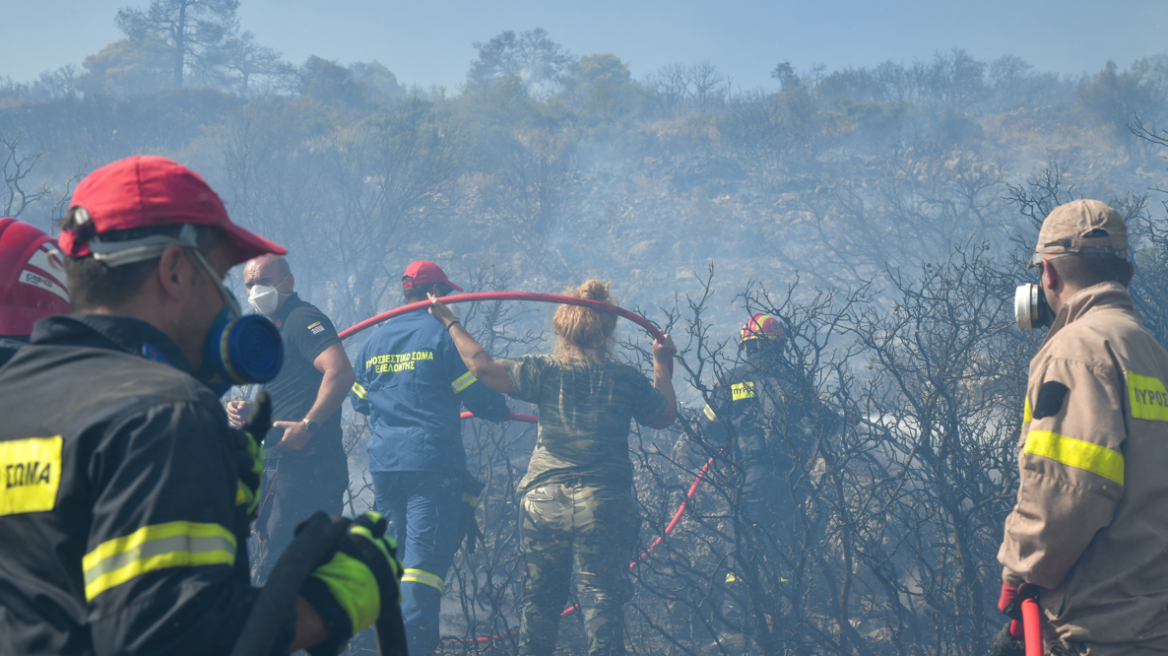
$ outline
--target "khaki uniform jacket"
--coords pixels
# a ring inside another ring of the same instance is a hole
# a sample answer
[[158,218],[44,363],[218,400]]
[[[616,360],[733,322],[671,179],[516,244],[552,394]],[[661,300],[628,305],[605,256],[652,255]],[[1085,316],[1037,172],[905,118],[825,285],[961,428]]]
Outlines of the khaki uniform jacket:
[[1090,643],[1104,653],[1118,647],[1168,651],[1168,390],[1168,354],[1135,317],[1131,299],[1123,285],[1105,282],[1079,292],[1062,308],[1039,352],[1031,361],[1019,456],[1020,484],[1016,506],[1006,520],[1004,540],[998,555],[1006,581],[1035,583],[1045,589],[1039,598],[1049,627],[1064,642]]

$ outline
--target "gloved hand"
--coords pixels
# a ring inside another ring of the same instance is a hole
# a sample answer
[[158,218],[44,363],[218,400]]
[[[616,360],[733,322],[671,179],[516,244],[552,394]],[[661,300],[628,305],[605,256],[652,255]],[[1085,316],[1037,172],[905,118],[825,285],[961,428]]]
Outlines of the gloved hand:
[[1025,648],[1024,644],[1021,640],[1014,638],[1011,634],[1011,626],[1012,622],[1007,622],[999,632],[992,637],[990,645],[990,656],[1025,656]]
[[256,400],[252,405],[248,419],[241,426],[240,430],[245,439],[243,446],[249,456],[241,460],[237,488],[236,505],[246,505],[249,520],[255,521],[259,501],[259,493],[264,465],[262,442],[271,428],[272,408],[270,396],[266,390],[261,390],[257,395]]
[[465,553],[469,555],[474,553],[477,541],[483,540],[483,535],[478,525],[475,512],[478,504],[479,496],[485,487],[484,483],[468,473],[463,479],[462,510],[460,519],[458,544],[462,542],[465,537]]
[[1028,584],[1024,583],[1016,587],[1004,580],[998,604],[998,609],[1012,619],[1009,629],[1009,634],[1015,640],[1024,640],[1024,633],[1020,604],[1025,595]]
[[319,614],[329,634],[328,639],[307,651],[313,656],[336,656],[352,635],[376,623],[383,612],[396,612],[401,600],[399,581],[402,575],[402,567],[396,556],[396,543],[384,533],[388,522],[377,512],[367,512],[352,521],[347,534],[335,550],[317,567],[300,588],[300,594]]

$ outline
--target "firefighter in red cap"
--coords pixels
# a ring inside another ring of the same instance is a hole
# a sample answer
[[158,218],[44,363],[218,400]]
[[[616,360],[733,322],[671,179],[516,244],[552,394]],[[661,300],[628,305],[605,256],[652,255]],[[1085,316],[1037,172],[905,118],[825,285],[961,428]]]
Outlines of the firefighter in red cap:
[[[774,588],[782,583],[783,553],[798,530],[797,496],[800,473],[808,469],[818,406],[802,371],[785,356],[786,336],[778,316],[755,313],[744,325],[739,335],[740,359],[736,366],[722,376],[699,420],[703,458],[719,453],[741,473],[737,527],[749,529],[747,535],[738,535],[738,542],[748,548],[736,550],[725,574],[722,592],[721,614],[727,630],[723,632],[722,646],[743,647],[747,638],[756,639],[765,633],[757,631],[750,612],[752,591],[769,591],[766,597],[777,598]],[[777,653],[779,645],[761,645],[766,653]]]
[[[0,584],[0,633],[5,654],[226,654],[239,636],[258,590],[250,586],[246,542],[256,501],[264,420],[253,416],[242,431],[230,428],[219,397],[233,384],[268,381],[279,369],[283,353],[278,333],[267,318],[243,315],[221,279],[231,267],[263,253],[285,253],[283,248],[232,224],[220,199],[196,173],[168,159],[136,156],[99,168],[78,185],[63,223],[60,244],[74,315],[49,317],[36,324],[29,342],[0,372]],[[303,583],[270,653],[310,648],[311,654],[336,654],[347,639],[386,612],[396,612],[397,585],[392,542],[383,536],[385,521],[374,514],[356,519],[335,552]]]
[[[467,486],[466,456],[462,441],[460,415],[463,404],[479,418],[500,422],[511,414],[503,395],[486,387],[468,371],[447,329],[424,308],[389,321],[377,329],[363,345],[354,368],[357,376],[350,398],[355,410],[369,416],[368,454],[377,510],[390,520],[394,536],[403,549],[402,610],[411,656],[425,656],[438,647],[440,602],[447,574],[474,510],[478,489]],[[449,280],[440,267],[429,260],[411,263],[401,279],[406,303],[428,300],[429,292],[441,297],[463,289]],[[473,549],[473,532],[468,538],[468,549]]]
[[59,253],[53,240],[40,229],[12,218],[0,218],[0,367],[4,364],[26,343],[36,321],[53,314],[67,314],[70,310],[68,293],[64,283],[64,273]]

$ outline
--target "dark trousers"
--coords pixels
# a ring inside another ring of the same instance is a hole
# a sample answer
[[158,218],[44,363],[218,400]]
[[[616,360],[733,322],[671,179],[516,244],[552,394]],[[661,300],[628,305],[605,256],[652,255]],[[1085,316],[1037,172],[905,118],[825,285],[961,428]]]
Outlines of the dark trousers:
[[440,605],[447,573],[451,566],[458,548],[458,532],[461,515],[462,476],[444,475],[427,472],[372,472],[376,508],[390,523],[390,530],[398,546],[398,555],[403,565],[401,608],[407,636],[409,655],[424,656],[437,648],[440,637],[439,629]]
[[743,633],[753,638],[757,632],[749,582],[753,582],[766,598],[776,599],[782,596],[781,586],[785,585],[788,565],[783,553],[791,548],[791,541],[800,529],[800,520],[785,472],[773,464],[753,464],[745,466],[745,481],[741,491],[739,520],[736,529],[746,532],[738,537],[746,549],[742,552],[734,551],[724,578],[724,585],[714,593],[721,595],[721,617],[730,633]]
[[348,486],[347,462],[342,457],[324,457],[310,458],[284,458],[266,461],[263,482],[260,489],[260,507],[256,525],[259,542],[256,554],[258,569],[256,576],[257,584],[263,585],[280,556],[293,539],[295,528],[316,511],[323,511],[331,515],[342,515],[343,496]]

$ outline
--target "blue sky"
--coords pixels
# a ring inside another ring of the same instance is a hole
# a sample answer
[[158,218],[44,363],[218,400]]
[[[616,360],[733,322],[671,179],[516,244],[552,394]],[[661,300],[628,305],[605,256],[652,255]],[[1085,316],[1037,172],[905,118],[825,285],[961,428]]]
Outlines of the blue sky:
[[[394,71],[402,82],[457,88],[476,53],[471,45],[509,28],[518,31],[541,27],[576,55],[611,51],[629,63],[638,79],[665,64],[711,60],[742,89],[772,85],[767,73],[780,61],[789,61],[800,71],[820,63],[830,68],[929,58],[937,51],[958,47],[983,60],[1010,54],[1020,56],[1040,70],[1068,73],[1097,72],[1110,57],[1124,67],[1139,57],[1168,51],[1168,0],[985,0],[957,2],[938,0],[821,0],[817,2],[722,0],[590,0],[586,2],[425,0],[406,3],[387,0],[242,0],[242,26],[298,64],[311,54],[347,63],[377,59]],[[0,73],[21,81],[35,78],[40,71],[83,60],[120,36],[112,20],[119,6],[145,6],[149,0],[4,0],[5,35],[0,41]]]

